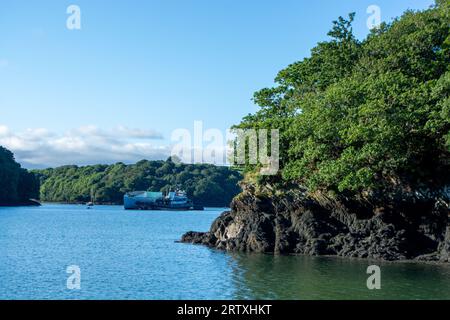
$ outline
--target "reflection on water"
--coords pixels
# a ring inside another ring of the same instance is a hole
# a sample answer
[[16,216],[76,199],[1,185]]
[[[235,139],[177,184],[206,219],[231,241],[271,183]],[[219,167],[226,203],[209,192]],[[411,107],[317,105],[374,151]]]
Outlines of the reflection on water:
[[[234,262],[233,275],[233,282],[236,286],[235,299],[242,299],[250,298],[257,299],[450,299],[450,266],[446,265],[421,264],[413,263],[395,263],[327,257],[291,256],[279,256],[252,254],[232,254],[232,258]],[[375,263],[381,267],[381,278],[382,286],[381,290],[367,290],[366,281],[369,275],[366,274],[367,267]]]
[[[367,266],[378,262],[321,257],[230,254],[204,247],[174,242],[187,230],[207,230],[213,221],[220,213],[221,209],[208,209],[202,212],[158,212],[125,211],[120,206],[97,206],[88,211],[84,206],[64,205],[45,205],[38,208],[0,208],[0,299],[384,299],[450,299],[450,266],[404,263],[381,263],[382,290],[374,291],[366,289]],[[66,267],[70,265],[78,265],[81,270],[81,290],[68,290],[66,286]]]

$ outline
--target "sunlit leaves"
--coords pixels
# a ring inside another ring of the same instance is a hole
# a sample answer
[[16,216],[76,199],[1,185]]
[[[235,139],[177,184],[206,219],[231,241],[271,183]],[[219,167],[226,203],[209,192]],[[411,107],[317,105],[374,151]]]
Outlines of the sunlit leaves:
[[266,127],[281,129],[282,163],[281,176],[286,181],[299,183],[313,191],[319,189],[341,192],[360,192],[365,190],[389,188],[390,184],[400,184],[410,187],[431,183],[437,186],[450,182],[449,166],[450,126],[449,24],[447,3],[443,1],[440,6],[421,12],[407,12],[400,18],[375,30],[362,43],[356,40],[351,30],[352,14],[348,20],[341,18],[334,22],[330,41],[319,43],[312,51],[310,57],[295,63],[280,72],[276,79],[279,86],[262,90],[255,94],[255,100],[261,107],[260,111],[245,118],[238,127]]

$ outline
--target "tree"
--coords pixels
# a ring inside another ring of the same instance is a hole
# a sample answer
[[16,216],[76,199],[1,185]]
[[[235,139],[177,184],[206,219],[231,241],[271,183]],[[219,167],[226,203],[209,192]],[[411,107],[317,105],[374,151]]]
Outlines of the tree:
[[0,146],[0,204],[12,204],[25,202],[31,198],[38,198],[39,188],[38,180],[30,173],[26,170],[21,168],[21,166],[15,161],[13,153],[3,147]]
[[[274,182],[292,183],[305,187],[310,191],[329,191],[348,194],[382,193],[387,190],[415,190],[422,187],[438,189],[449,183],[450,108],[449,91],[450,53],[448,1],[438,1],[436,7],[420,12],[408,11],[400,18],[375,30],[362,42],[355,39],[351,26],[354,16],[350,14],[349,19],[338,18],[329,34],[331,41],[319,43],[311,52],[311,56],[289,66],[278,74],[276,87],[263,89],[255,94],[255,101],[261,108],[257,113],[245,117],[236,128],[280,128],[281,167],[280,175],[264,179]],[[257,172],[253,166],[246,166],[246,173]]]
[[238,182],[241,178],[239,173],[229,168],[203,164],[183,164],[175,162],[170,158],[165,161],[151,161],[143,160],[133,165],[127,165],[120,163],[108,166],[100,165],[80,167],[74,166],[67,166],[51,169],[33,171],[41,182],[40,196],[42,201],[80,203],[90,201],[92,196],[96,203],[103,203],[122,204],[125,192],[145,190],[166,192],[178,188],[184,189],[194,202],[205,206],[228,206],[234,196],[240,192]]

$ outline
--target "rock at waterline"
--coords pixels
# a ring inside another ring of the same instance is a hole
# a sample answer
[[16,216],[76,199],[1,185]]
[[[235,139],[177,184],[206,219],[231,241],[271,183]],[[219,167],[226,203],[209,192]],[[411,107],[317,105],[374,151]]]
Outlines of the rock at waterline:
[[305,196],[287,195],[281,197],[256,196],[249,192],[245,192],[232,200],[231,211],[225,212],[214,221],[209,232],[189,232],[183,235],[181,241],[187,243],[200,244],[224,250],[233,251],[288,254],[328,255],[389,260],[399,260],[414,259],[422,261],[433,261],[450,262],[450,224],[448,225],[449,206],[432,199],[408,202],[399,202],[394,206],[379,208],[364,206],[356,202],[342,202],[323,199],[319,200]]

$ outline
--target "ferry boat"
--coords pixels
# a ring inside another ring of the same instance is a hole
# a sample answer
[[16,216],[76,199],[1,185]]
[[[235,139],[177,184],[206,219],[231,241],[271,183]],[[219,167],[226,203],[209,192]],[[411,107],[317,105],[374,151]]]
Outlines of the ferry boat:
[[165,196],[162,192],[140,191],[136,191],[128,193],[124,195],[124,206],[125,210],[198,210],[203,210],[203,207],[194,205],[191,199],[189,199],[184,191],[178,190],[176,191],[170,191]]

